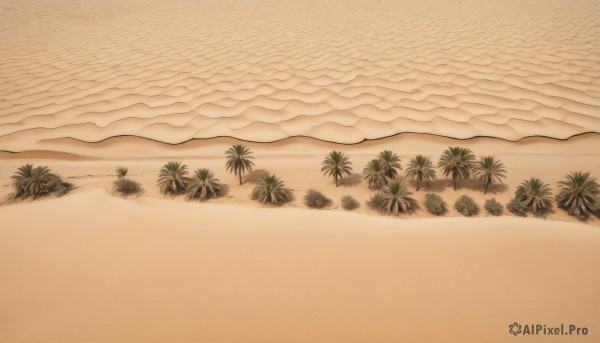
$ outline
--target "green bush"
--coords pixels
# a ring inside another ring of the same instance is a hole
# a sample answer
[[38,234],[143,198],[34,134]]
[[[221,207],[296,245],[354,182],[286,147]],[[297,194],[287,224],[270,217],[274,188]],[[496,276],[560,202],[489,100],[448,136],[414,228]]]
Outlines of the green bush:
[[342,197],[341,201],[342,207],[343,208],[347,210],[351,210],[355,209],[359,207],[359,203],[354,198],[349,195],[345,195],[347,196]]
[[367,203],[370,208],[373,209],[377,210],[381,210],[381,206],[384,198],[382,194],[380,192],[376,192],[376,193],[372,195],[370,199]]
[[477,205],[471,197],[464,195],[460,197],[456,201],[455,205],[455,209],[461,213],[466,216],[470,216],[475,214],[479,211]]
[[513,198],[512,198],[507,205],[507,209],[511,212],[519,216],[525,216],[526,214],[527,209],[527,205],[523,202],[517,199]]
[[73,186],[69,183],[65,182],[57,175],[51,175],[49,179],[46,184],[46,188],[48,193],[59,197],[62,196],[68,192],[72,187]]
[[304,201],[307,206],[311,208],[322,208],[326,206],[330,203],[330,200],[323,194],[318,191],[313,189],[309,189],[304,197]]
[[502,213],[503,207],[499,202],[494,199],[496,198],[491,198],[493,199],[487,199],[484,204],[484,208],[485,208],[487,212],[493,215],[499,215]]
[[139,183],[130,179],[123,177],[118,178],[114,183],[114,187],[115,191],[124,196],[135,194],[141,192],[141,187]]
[[424,204],[428,212],[435,215],[439,215],[443,214],[444,211],[443,200],[440,195],[433,193],[427,193],[425,196]]

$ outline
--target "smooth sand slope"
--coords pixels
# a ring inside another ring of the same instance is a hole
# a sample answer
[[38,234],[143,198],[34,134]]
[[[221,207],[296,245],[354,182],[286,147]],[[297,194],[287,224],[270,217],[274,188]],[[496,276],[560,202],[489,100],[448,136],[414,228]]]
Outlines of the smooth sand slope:
[[305,136],[346,144],[408,132],[428,133],[459,138],[490,136],[513,140],[535,135],[565,138],[584,132],[600,132],[600,4],[596,0],[424,1],[186,1],[112,0],[93,3],[69,0],[45,1],[37,0],[15,1],[0,0],[0,150],[11,151],[43,149],[47,141],[67,137],[94,142],[121,135],[132,135],[169,143],[180,143],[190,139],[226,136],[252,141],[268,142],[294,136]]
[[[587,340],[570,336],[568,342],[591,341],[600,331],[600,276],[596,271],[600,256],[600,230],[584,225],[514,218],[438,219],[399,220],[347,213],[293,209],[259,209],[227,205],[182,204],[163,200],[130,201],[116,198],[97,188],[60,199],[0,208],[3,225],[0,230],[0,340],[7,342],[462,342],[501,342],[518,339],[508,334],[509,322],[571,323],[589,327]],[[565,337],[531,337],[527,341],[564,342]]]

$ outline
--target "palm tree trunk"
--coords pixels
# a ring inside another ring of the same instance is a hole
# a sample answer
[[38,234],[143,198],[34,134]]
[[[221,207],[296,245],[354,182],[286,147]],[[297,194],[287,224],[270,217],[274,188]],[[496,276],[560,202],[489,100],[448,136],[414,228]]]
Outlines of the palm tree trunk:
[[239,185],[242,185],[242,173],[241,168],[239,171],[238,169],[239,179]]
[[337,174],[335,177],[334,175],[335,183],[336,187],[338,187],[338,179]]
[[487,182],[484,189],[484,194],[487,194],[488,187],[490,184],[491,183]]
[[417,180],[417,186],[416,190],[419,191],[420,181],[421,181],[419,177]]
[[454,191],[456,191],[457,187],[457,179],[454,175],[453,178],[453,183]]

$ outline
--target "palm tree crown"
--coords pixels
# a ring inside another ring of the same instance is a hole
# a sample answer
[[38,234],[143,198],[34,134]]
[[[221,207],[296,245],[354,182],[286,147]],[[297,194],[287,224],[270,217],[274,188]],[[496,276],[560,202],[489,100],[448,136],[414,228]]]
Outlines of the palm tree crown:
[[388,184],[381,189],[381,209],[389,213],[397,214],[400,212],[405,212],[412,213],[412,204],[413,200],[409,196],[410,194],[402,184],[395,180],[390,180]]
[[252,152],[246,146],[239,144],[234,145],[227,150],[225,154],[227,159],[226,166],[227,170],[239,176],[239,184],[242,185],[242,174],[247,171],[248,172],[252,171],[254,165],[253,161],[250,160],[255,158],[251,156]]
[[422,155],[417,155],[416,157],[410,160],[409,165],[406,170],[407,177],[417,181],[417,192],[420,186],[420,182],[424,180],[428,182],[431,180],[436,178],[436,173],[433,167],[433,164],[429,157],[426,157]]
[[498,182],[502,183],[502,178],[506,178],[506,171],[502,163],[491,156],[483,156],[473,167],[473,174],[480,182],[485,184],[484,191],[486,195],[489,185],[494,182]]
[[188,174],[187,170],[187,166],[182,164],[182,162],[167,162],[161,169],[159,173],[159,177],[157,183],[162,193],[169,193],[177,195],[185,191],[188,180],[186,176]]
[[576,216],[581,219],[587,218],[591,212],[600,207],[600,186],[594,177],[590,177],[590,173],[574,172],[566,176],[566,180],[559,182],[560,187],[557,199],[559,207],[566,209],[569,214]]
[[264,203],[269,202],[273,204],[280,204],[288,199],[288,191],[284,187],[284,182],[274,175],[268,175],[263,177],[259,182],[254,188],[251,194],[251,200],[258,200]]
[[442,171],[445,176],[452,175],[454,190],[456,190],[457,182],[458,178],[468,179],[475,157],[469,149],[462,147],[449,147],[440,158],[438,166]]
[[349,157],[342,152],[332,151],[326,157],[322,164],[321,170],[325,175],[329,176],[333,176],[335,181],[336,187],[338,186],[338,179],[346,175],[350,176],[352,172],[351,162],[349,161]]
[[531,209],[534,214],[542,214],[546,212],[551,203],[551,191],[550,187],[538,178],[531,178],[531,179],[524,181],[521,185],[517,187],[515,194],[515,199],[520,201],[526,205],[528,209]]
[[397,174],[397,170],[402,170],[400,163],[401,160],[396,154],[389,150],[384,150],[378,155],[378,159],[381,161],[384,171],[386,178],[393,179]]
[[191,177],[187,186],[187,192],[190,198],[197,198],[203,200],[209,198],[212,194],[213,198],[217,196],[217,192],[220,188],[217,183],[219,180],[215,178],[213,173],[209,170],[205,168],[195,171],[193,176]]
[[16,197],[24,196],[25,197],[32,196],[36,198],[47,192],[47,183],[52,179],[53,175],[47,166],[39,166],[34,168],[32,164],[26,164],[26,165],[19,167],[16,173],[11,177]]
[[384,167],[382,161],[377,159],[374,159],[367,164],[363,170],[363,179],[368,182],[369,187],[374,187],[379,188],[384,185],[387,181]]

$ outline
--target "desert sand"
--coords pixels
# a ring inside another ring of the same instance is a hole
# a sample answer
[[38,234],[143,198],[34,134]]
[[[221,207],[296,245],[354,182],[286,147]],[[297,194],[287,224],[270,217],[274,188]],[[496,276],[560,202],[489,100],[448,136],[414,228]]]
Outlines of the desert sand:
[[[0,0],[0,290],[0,342],[502,342],[516,339],[507,332],[509,323],[578,324],[591,330],[588,337],[568,337],[570,342],[594,340],[600,329],[600,278],[595,271],[600,260],[600,218],[596,215],[583,223],[556,208],[545,218],[492,217],[483,211],[473,218],[463,218],[451,205],[465,193],[480,205],[491,196],[505,204],[523,180],[538,176],[553,187],[571,171],[582,170],[600,179],[600,4],[593,0],[541,1],[384,1],[257,1],[111,0],[96,2],[69,0]],[[420,191],[401,174],[400,178],[420,203],[428,190],[439,193],[447,203],[448,213],[437,219],[420,207],[412,215],[382,216],[365,206],[372,192],[359,176],[365,164],[384,148],[395,151],[405,164],[418,153],[436,161],[447,146],[468,146],[477,156],[492,155],[504,162],[509,176],[483,196],[482,186],[471,180],[460,182],[457,192],[443,177]],[[159,167],[171,160],[183,161],[191,169],[210,168],[223,185],[224,196],[201,203],[161,195],[155,185]],[[76,187],[64,197],[12,203],[10,177],[24,163],[47,166]],[[279,209],[251,202],[248,196],[255,182],[268,173],[278,174],[295,197]],[[254,152],[256,167],[241,186],[225,168],[224,151],[240,141]],[[333,148],[349,154],[355,173],[338,187],[319,172],[322,159]],[[116,166],[128,166],[130,178],[141,183],[145,193],[125,199],[112,192]],[[331,197],[332,204],[323,210],[308,210],[301,198],[312,187]],[[362,204],[353,213],[340,209],[340,197],[350,194]],[[562,342],[561,337],[539,336],[528,341]]]

